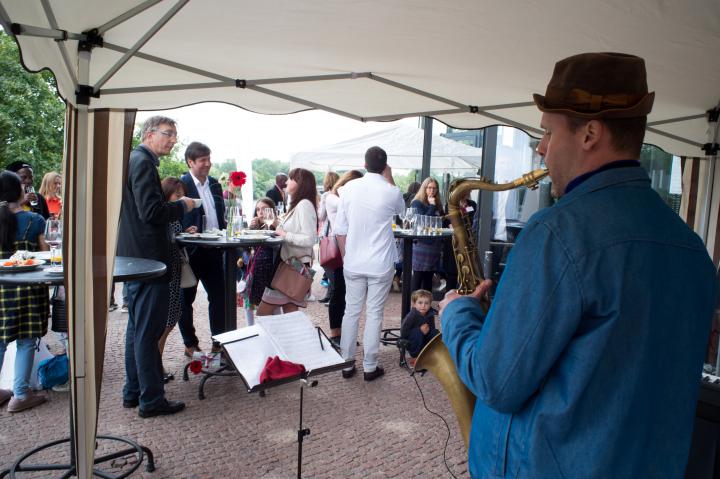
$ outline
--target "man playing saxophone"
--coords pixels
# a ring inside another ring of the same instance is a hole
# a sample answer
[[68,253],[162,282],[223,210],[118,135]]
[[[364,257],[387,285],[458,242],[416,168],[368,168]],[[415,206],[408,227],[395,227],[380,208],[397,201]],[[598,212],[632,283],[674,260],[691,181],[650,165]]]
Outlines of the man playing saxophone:
[[545,134],[536,150],[544,157],[558,203],[535,214],[518,237],[487,315],[478,300],[490,283],[483,281],[471,296],[462,297],[451,291],[441,304],[442,337],[463,381],[477,397],[470,434],[469,465],[473,478],[500,477],[525,478],[600,478],[683,477],[689,449],[700,374],[714,305],[715,269],[700,238],[651,189],[649,178],[637,160],[655,93],[648,93],[644,60],[635,56],[612,53],[586,53],[557,62],[545,95],[534,95]]

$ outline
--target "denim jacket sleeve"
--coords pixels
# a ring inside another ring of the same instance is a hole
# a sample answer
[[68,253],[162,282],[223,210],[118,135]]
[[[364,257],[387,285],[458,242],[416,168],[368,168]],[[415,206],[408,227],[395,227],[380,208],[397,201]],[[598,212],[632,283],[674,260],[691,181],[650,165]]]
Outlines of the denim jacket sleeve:
[[582,306],[582,294],[573,262],[564,246],[546,225],[539,223],[530,223],[512,251],[487,317],[483,313],[479,302],[472,298],[459,298],[446,307],[441,317],[444,341],[463,381],[480,400],[499,412],[510,413],[518,411],[527,400],[542,387],[543,381],[573,336],[580,322]]

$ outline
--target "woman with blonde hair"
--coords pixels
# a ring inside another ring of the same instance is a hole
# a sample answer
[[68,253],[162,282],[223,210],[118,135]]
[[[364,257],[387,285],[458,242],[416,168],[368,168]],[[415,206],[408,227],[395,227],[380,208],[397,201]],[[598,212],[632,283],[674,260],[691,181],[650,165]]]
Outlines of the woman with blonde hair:
[[[418,239],[413,250],[411,291],[422,289],[432,291],[432,281],[434,273],[438,270],[442,248],[442,239]],[[438,183],[433,177],[428,177],[422,183],[419,190],[411,204],[411,208],[416,208],[416,215],[433,216],[443,216],[444,213],[440,196]]]
[[45,174],[42,180],[39,192],[45,199],[47,204],[50,215],[55,218],[59,218],[61,216],[62,206],[62,200],[60,196],[62,189],[62,178],[60,174],[54,171],[52,171]]

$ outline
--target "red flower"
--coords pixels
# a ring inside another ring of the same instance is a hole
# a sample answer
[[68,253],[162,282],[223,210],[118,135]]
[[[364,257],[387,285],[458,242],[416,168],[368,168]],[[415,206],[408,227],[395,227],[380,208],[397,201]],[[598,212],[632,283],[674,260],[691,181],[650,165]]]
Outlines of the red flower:
[[240,187],[244,185],[246,181],[246,175],[244,172],[240,171],[235,171],[230,174],[230,180],[231,184],[235,187]]
[[202,368],[202,362],[199,360],[194,360],[190,362],[190,368],[189,366],[190,371],[194,374],[197,374],[201,372]]

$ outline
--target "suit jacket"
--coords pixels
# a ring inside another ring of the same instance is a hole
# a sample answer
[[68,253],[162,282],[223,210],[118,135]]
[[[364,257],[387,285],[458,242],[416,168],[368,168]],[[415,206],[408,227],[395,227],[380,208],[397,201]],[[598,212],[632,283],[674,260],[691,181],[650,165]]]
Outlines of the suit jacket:
[[157,167],[160,162],[141,144],[130,153],[127,179],[123,187],[123,195],[120,216],[120,227],[117,250],[117,255],[146,258],[161,261],[168,267],[166,274],[157,281],[170,281],[170,240],[169,222],[182,219],[185,207],[182,201],[170,202],[165,200]]
[[[285,202],[283,197],[277,185],[273,185],[273,187],[266,192],[266,196],[274,201],[276,205],[281,202]],[[287,209],[287,204],[286,206],[286,211]]]
[[[221,230],[225,227],[225,208],[222,187],[218,181],[210,175],[208,178],[210,191],[213,198],[218,224]],[[206,214],[204,205],[199,208],[196,208],[184,215],[181,222],[184,230],[193,225],[197,227],[198,232],[202,232],[202,217]],[[189,172],[182,175],[181,180],[185,187],[187,197],[192,198],[200,198],[198,190],[190,173]]]

